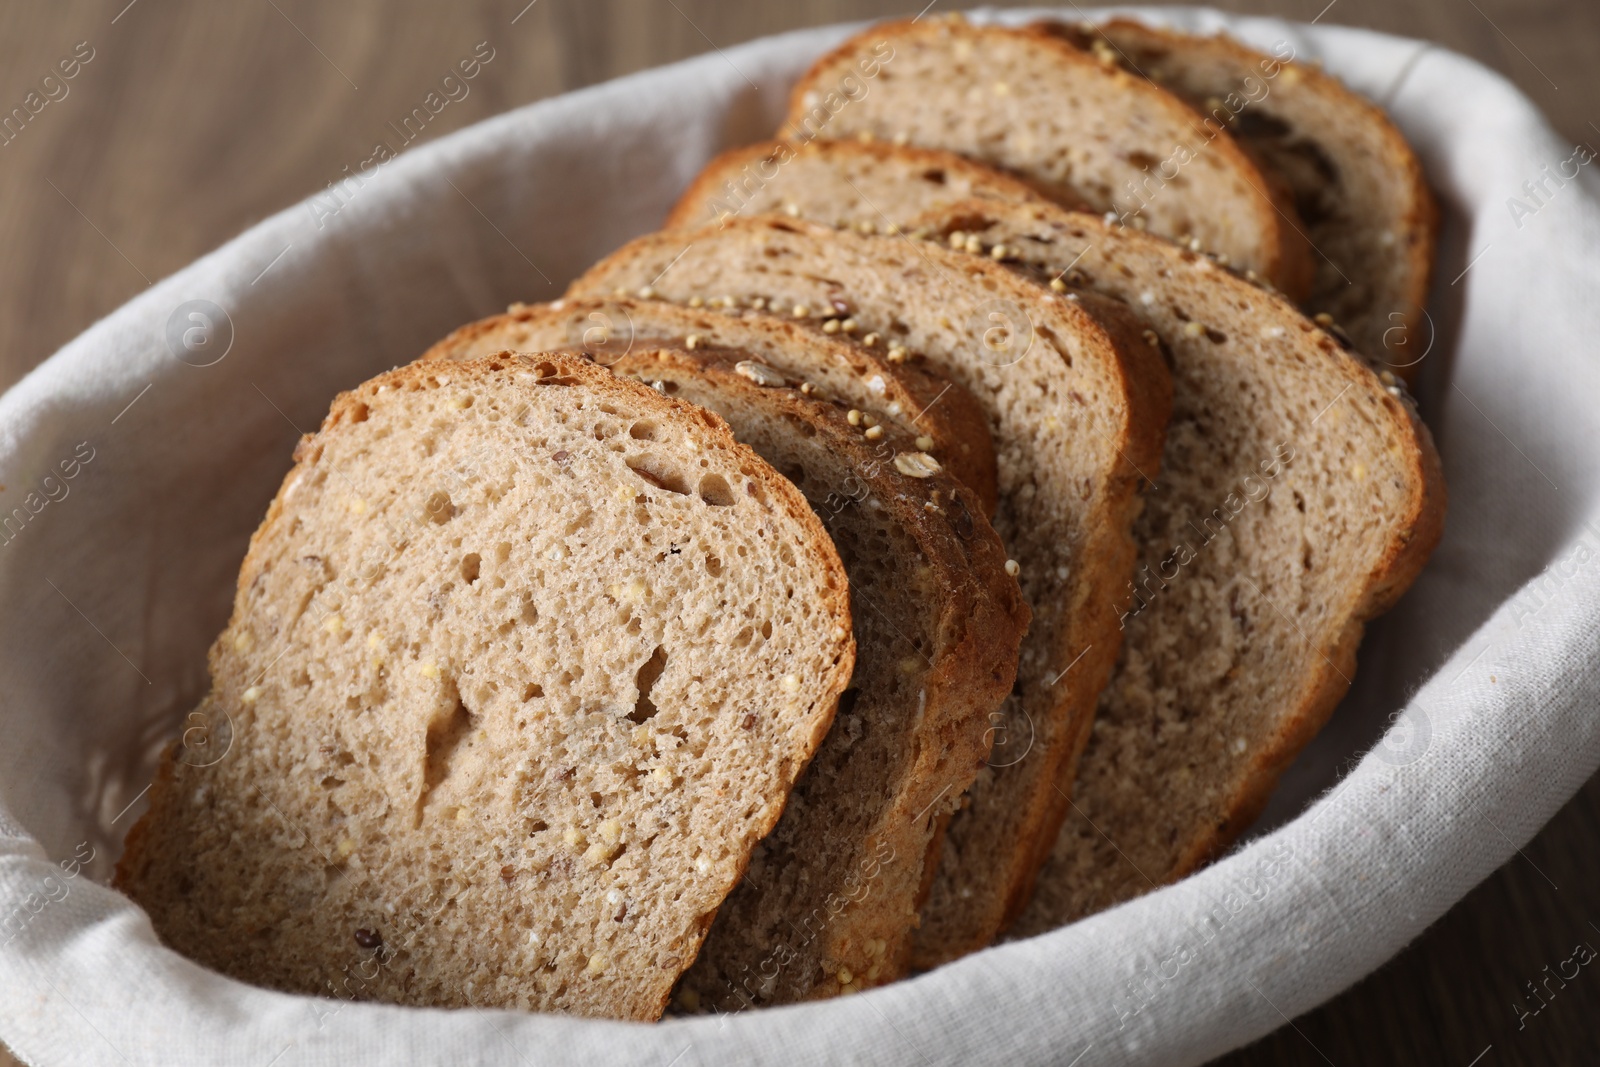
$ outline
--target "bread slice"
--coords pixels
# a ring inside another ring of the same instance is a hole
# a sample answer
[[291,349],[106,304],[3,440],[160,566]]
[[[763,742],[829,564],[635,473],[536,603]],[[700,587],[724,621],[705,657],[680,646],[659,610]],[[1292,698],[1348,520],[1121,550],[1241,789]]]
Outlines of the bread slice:
[[729,215],[783,213],[867,232],[893,232],[897,221],[974,197],[1041,202],[1048,199],[1025,181],[948,152],[876,142],[814,140],[801,144],[773,140],[726,151],[711,161],[682,196],[664,224],[671,229],[717,221]]
[[507,350],[580,349],[607,367],[631,352],[648,347],[720,347],[737,349],[790,377],[806,382],[811,395],[843,402],[918,440],[958,479],[979,496],[985,516],[993,513],[996,499],[995,457],[984,413],[968,391],[918,365],[888,356],[888,345],[875,339],[870,348],[839,339],[864,336],[853,321],[836,317],[834,337],[777,316],[793,308],[762,310],[734,306],[719,298],[692,308],[662,301],[614,297],[606,300],[560,301],[543,305],[515,305],[506,313],[461,327],[430,349],[422,358],[470,358]]
[[1363,624],[1392,605],[1416,577],[1442,533],[1445,493],[1439,456],[1409,397],[1391,372],[1375,372],[1283,300],[1186,249],[1092,217],[1047,207],[974,201],[924,222],[986,255],[998,244],[1016,269],[1065,278],[1127,302],[1160,338],[1173,358],[1174,401],[1161,476],[1135,526],[1141,565],[1119,598],[1125,632],[1121,660],[1103,694],[1072,793],[1073,809],[1014,933],[1032,935],[1180,878],[1223,850],[1258,814],[1282,771],[1325,721],[1350,683]]
[[[1274,203],[1272,184],[1225,130],[1205,124],[1199,114],[1165,89],[1095,59],[1044,29],[973,25],[958,17],[891,22],[870,27],[816,62],[794,88],[783,135],[793,140],[867,138],[951,151],[1006,170],[1048,188],[1065,190],[1063,202],[1114,212],[1161,235],[1193,242],[1265,277],[1297,298],[1310,284],[1311,257],[1290,204]],[[869,62],[878,70],[868,88],[841,106],[829,107],[831,92]]]
[[705,406],[729,421],[736,437],[796,482],[831,533],[848,572],[857,650],[856,671],[833,728],[798,782],[777,828],[758,847],[743,881],[724,904],[694,965],[680,983],[679,1002],[689,1009],[728,1011],[859,991],[905,975],[940,802],[966,790],[991,747],[991,717],[1011,692],[1029,613],[999,538],[979,512],[977,499],[903,435],[886,426],[851,425],[845,407],[813,400],[777,370],[737,352],[636,352],[619,359],[612,371],[646,381],[671,396]]
[[337,398],[319,433],[306,438],[242,565],[233,619],[211,650],[212,689],[190,720],[232,737],[224,758],[195,761],[170,748],[119,865],[117,884],[146,909],[165,944],[231,976],[282,990],[416,1005],[513,1007],[652,1020],[830,725],[854,662],[845,571],[826,533],[802,496],[713,416],[570,355],[502,356],[455,365],[418,363],[384,374]]
[[1424,313],[1437,229],[1437,210],[1417,156],[1383,110],[1316,66],[1284,61],[1293,51],[1267,56],[1225,35],[1201,36],[1118,18],[1104,24],[1067,27],[1063,30],[1105,62],[1126,66],[1192,103],[1214,124],[1223,126],[1257,158],[1286,181],[1314,251],[1315,277],[1305,305],[1311,312],[1328,314],[1350,336],[1356,348],[1411,381],[1431,340]]
[[994,755],[969,792],[970,847],[962,857],[974,870],[973,949],[992,938],[1007,911],[1021,906],[1043,854],[1033,842],[1052,839],[1066,804],[1054,788],[1063,761],[1075,756],[1120,641],[1114,602],[1130,573],[1134,551],[1128,532],[1141,478],[1154,476],[1171,395],[1166,365],[1124,308],[1114,302],[1060,297],[991,262],[902,237],[866,236],[771,216],[642,237],[594,267],[568,290],[570,300],[649,283],[663,298],[681,300],[718,292],[809,308],[840,308],[867,330],[891,337],[984,403],[998,456],[1000,503],[993,523],[1016,562],[1033,620],[1021,652],[1016,691],[995,723]]

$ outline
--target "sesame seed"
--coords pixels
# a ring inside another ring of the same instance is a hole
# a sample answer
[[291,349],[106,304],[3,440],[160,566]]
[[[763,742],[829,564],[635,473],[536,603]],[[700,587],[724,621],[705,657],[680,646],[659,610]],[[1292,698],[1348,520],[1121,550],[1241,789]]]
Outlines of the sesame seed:
[[800,213],[798,206],[792,203],[784,205],[784,213],[790,217],[799,217]]
[[839,319],[828,319],[823,325],[823,332],[827,334],[838,334],[840,327]]
[[883,436],[884,431],[882,426],[871,426],[865,432],[865,437],[869,440],[878,440]]
[[1313,321],[1318,325],[1324,327],[1329,327],[1334,325],[1334,320],[1330,313],[1324,312],[1320,312],[1315,315]]
[[1059,276],[1051,280],[1049,284],[1050,289],[1058,293],[1065,291],[1067,287],[1065,282]]
[[1005,572],[1010,576],[1015,577],[1020,574],[1020,565],[1015,559],[1008,559],[1004,566]]
[[879,337],[877,333],[871,332],[864,336],[861,343],[865,346],[872,347],[877,344]]
[[703,298],[697,295],[692,297],[688,301],[688,306],[692,308],[699,308],[703,307],[705,302]]
[[757,310],[763,310],[767,307],[767,302],[765,298],[757,296],[750,301],[751,307]]
[[847,413],[847,420],[850,426],[859,426],[861,423],[861,412],[856,409],[850,409]]
[[915,443],[917,448],[922,451],[927,452],[932,450],[935,443],[933,439],[925,434],[916,438]]
[[701,343],[701,338],[695,334],[689,334],[685,340],[685,345],[688,350],[692,351],[697,349]]
[[924,479],[940,473],[942,467],[936,459],[924,452],[908,452],[896,454],[894,464],[899,472],[909,477]]
[[976,235],[969,235],[965,242],[965,250],[970,253],[981,253],[982,249],[981,243],[979,239]]
[[960,250],[965,247],[966,240],[966,236],[964,232],[959,230],[953,232],[949,235],[948,242],[952,249]]
[[640,299],[650,300],[654,298],[656,294],[652,286],[643,286],[638,291],[638,295]]
[[253,703],[260,697],[260,688],[256,686],[249,686],[241,696],[241,702],[248,704]]
[[1203,336],[1205,332],[1205,327],[1201,323],[1192,321],[1185,324],[1182,332],[1186,337],[1193,338],[1197,338]]
[[797,693],[801,687],[801,680],[797,675],[791,673],[784,676],[781,681],[781,686],[784,692],[789,693]]
[[770,367],[752,360],[742,360],[735,364],[736,372],[758,385],[765,387],[779,387],[785,385],[785,380],[782,374]]
[[991,248],[990,253],[991,258],[995,260],[1002,260],[1007,257],[1010,253],[1005,244],[997,244]]
[[803,304],[795,304],[792,310],[792,314],[794,318],[807,318],[810,314],[810,310],[808,306]]
[[840,323],[840,329],[847,334],[851,334],[857,331],[858,325],[854,318],[845,318]]

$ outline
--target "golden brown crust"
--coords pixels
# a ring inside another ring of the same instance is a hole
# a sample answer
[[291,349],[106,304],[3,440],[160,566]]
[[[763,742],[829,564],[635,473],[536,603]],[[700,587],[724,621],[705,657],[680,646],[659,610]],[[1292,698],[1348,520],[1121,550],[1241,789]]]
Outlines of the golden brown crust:
[[[898,404],[907,415],[895,423],[911,426],[933,438],[940,457],[954,476],[978,494],[984,516],[993,516],[998,494],[995,454],[983,412],[969,392],[913,363],[891,364],[874,349],[839,340],[793,322],[750,309],[726,308],[720,311],[687,307],[662,301],[616,297],[609,300],[560,301],[553,304],[514,305],[508,312],[463,326],[429,348],[422,360],[473,358],[487,347],[513,349],[523,346],[523,335],[536,331],[546,337],[569,327],[573,320],[610,322],[620,313],[629,332],[628,347],[658,343],[685,348],[691,335],[711,344],[748,345],[754,333],[773,339],[799,364],[843,370],[862,383],[880,377],[885,385],[878,405],[885,409]],[[593,355],[603,364],[616,360],[602,340]]]
[[[1230,171],[1249,184],[1257,196],[1257,209],[1249,224],[1259,230],[1260,272],[1293,297],[1302,296],[1311,271],[1309,248],[1299,230],[1293,206],[1273,201],[1273,185],[1227,132],[1209,129],[1194,108],[1161,87],[1116,68],[1109,69],[1073,45],[1053,24],[1044,23],[1015,28],[992,25],[978,26],[959,20],[908,20],[881,22],[842,43],[815,62],[791,90],[789,107],[781,129],[789,136],[808,135],[803,123],[811,109],[806,106],[807,95],[818,91],[841,68],[852,70],[875,54],[875,48],[895,41],[944,31],[976,42],[985,36],[1030,41],[1047,51],[1055,62],[1099,76],[1109,73],[1123,79],[1116,95],[1137,95],[1142,105],[1161,113],[1167,122],[1205,139],[1205,151],[1218,153]],[[1075,207],[1089,199],[1075,189],[1066,197],[1053,197],[1065,207]],[[825,124],[814,135],[825,137],[838,136]],[[1110,204],[1094,204],[1096,210],[1110,208]]]

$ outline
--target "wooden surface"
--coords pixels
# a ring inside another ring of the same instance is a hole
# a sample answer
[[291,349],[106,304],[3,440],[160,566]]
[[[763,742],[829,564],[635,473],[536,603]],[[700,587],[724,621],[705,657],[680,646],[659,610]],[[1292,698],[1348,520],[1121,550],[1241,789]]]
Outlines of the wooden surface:
[[[922,5],[834,0],[556,0],[387,4],[306,0],[104,0],[43,4],[6,0],[0,7],[0,113],[8,113],[83,41],[94,55],[0,154],[0,389],[9,385],[96,319],[257,220],[318,190],[362,158],[389,121],[408,113],[453,65],[485,40],[496,50],[465,98],[450,104],[425,130],[428,139],[532,100],[775,31],[850,19],[913,13]],[[1520,1028],[1511,1004],[1522,1002],[1523,985],[1571,954],[1579,940],[1600,946],[1599,785],[1594,779],[1534,841],[1390,965],[1340,997],[1222,1064],[1404,1064],[1495,1065],[1600,1062],[1594,1007],[1600,1000],[1600,978],[1586,972]],[[1567,137],[1594,142],[1600,114],[1600,4],[1585,0],[1349,0],[1224,0],[1215,5],[1235,11],[1363,26],[1429,39],[1478,58],[1522,86]]]

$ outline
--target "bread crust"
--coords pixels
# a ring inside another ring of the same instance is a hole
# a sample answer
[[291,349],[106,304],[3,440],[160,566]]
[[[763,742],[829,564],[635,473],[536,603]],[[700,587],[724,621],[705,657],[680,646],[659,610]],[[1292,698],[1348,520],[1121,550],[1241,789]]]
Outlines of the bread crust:
[[[1273,201],[1274,186],[1227,132],[1208,129],[1199,114],[1179,97],[1154,84],[1098,62],[1064,39],[1050,23],[1013,28],[994,25],[977,26],[958,18],[890,20],[868,28],[823,55],[794,86],[780,135],[806,135],[807,97],[876,58],[876,47],[948,33],[978,49],[986,38],[1026,42],[1043,51],[1045,61],[1075,72],[1077,77],[1117,79],[1112,97],[1134,100],[1173,128],[1205,138],[1204,151],[1217,153],[1229,171],[1254,191],[1256,209],[1249,223],[1261,236],[1251,244],[1257,258],[1253,267],[1296,300],[1302,296],[1311,274],[1310,253],[1291,204]],[[1077,208],[1089,203],[1095,211],[1113,208],[1075,187],[1068,194],[1051,197],[1064,207]],[[814,132],[817,137],[844,137],[850,132],[829,121]],[[848,108],[858,108],[872,97],[870,91],[860,100],[849,101]],[[1041,180],[1041,192],[1057,184],[1032,174]],[[1157,146],[1162,153],[1172,151],[1169,144]],[[1131,152],[1149,147],[1141,145],[1126,149]],[[1195,216],[1204,217],[1210,212],[1200,209]],[[1173,195],[1169,186],[1161,194]]]

